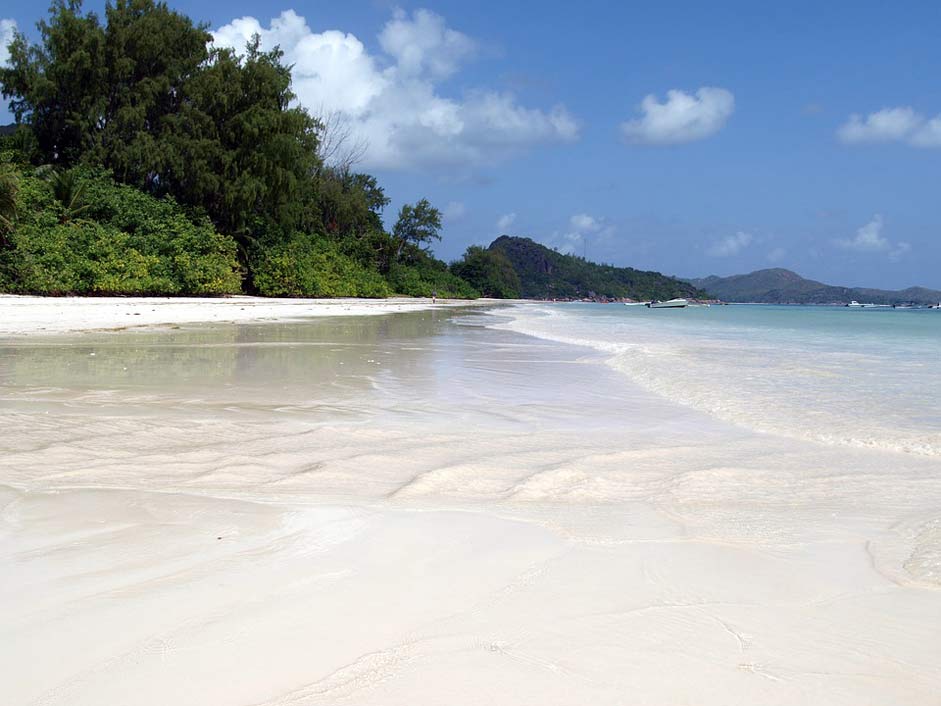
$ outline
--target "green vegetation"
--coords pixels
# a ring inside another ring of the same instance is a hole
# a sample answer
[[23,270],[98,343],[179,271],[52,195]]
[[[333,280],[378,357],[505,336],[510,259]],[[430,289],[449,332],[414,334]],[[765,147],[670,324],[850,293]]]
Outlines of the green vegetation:
[[557,299],[604,298],[610,299],[627,298],[642,300],[659,299],[663,300],[675,297],[705,297],[704,293],[692,285],[658,273],[592,263],[580,257],[562,254],[526,238],[502,236],[489,245],[489,251],[501,254],[510,262],[518,277],[521,297]]
[[694,287],[654,273],[597,265],[549,250],[526,239],[501,237],[488,248],[472,247],[451,266],[435,258],[429,247],[441,239],[441,213],[425,199],[403,206],[390,233],[381,218],[390,201],[374,176],[354,171],[357,150],[343,147],[348,135],[334,115],[319,120],[295,103],[290,72],[279,49],[263,52],[256,36],[241,53],[211,45],[208,29],[157,0],[110,0],[102,16],[83,10],[81,0],[53,0],[47,18],[39,23],[40,41],[33,46],[18,32],[9,46],[10,60],[0,71],[0,91],[9,102],[18,124],[0,129],[0,291],[45,294],[224,294],[242,292],[271,296],[339,296],[384,297],[393,294],[450,297],[664,297],[699,294]]
[[398,219],[393,229],[393,237],[396,243],[396,254],[399,258],[404,255],[409,255],[409,248],[427,248],[432,241],[442,239],[439,233],[441,226],[441,215],[426,199],[422,199],[413,206],[406,204],[400,210]]
[[450,272],[444,263],[428,256],[408,264],[397,264],[391,269],[389,277],[395,291],[406,295],[427,297],[435,295],[447,298],[474,298],[480,295],[469,283]]
[[32,46],[21,33],[11,42],[9,66],[0,69],[0,87],[17,119],[17,128],[0,134],[0,291],[54,294],[79,293],[222,294],[242,291],[274,296],[387,296],[394,294],[476,297],[478,293],[426,250],[440,236],[441,214],[425,199],[403,207],[391,234],[383,228],[382,213],[389,201],[373,176],[354,172],[351,159],[333,160],[342,137],[329,135],[330,126],[295,105],[290,72],[279,50],[263,52],[256,36],[241,53],[212,46],[207,28],[155,0],[113,0],[102,15],[83,11],[80,0],[55,0],[40,27],[40,42]]
[[264,250],[257,263],[254,281],[259,294],[267,296],[348,297],[386,297],[392,294],[389,284],[378,272],[369,269],[353,259],[339,252],[334,244],[324,239],[318,239],[307,235],[298,234],[289,240]]
[[496,298],[518,298],[522,295],[520,279],[506,255],[499,249],[486,249],[479,246],[469,246],[461,261],[453,263],[451,269],[454,274],[468,282],[484,296]]
[[6,231],[0,255],[0,281],[6,290],[20,293],[145,294],[219,294],[239,292],[240,278],[234,241],[218,233],[206,217],[191,219],[171,197],[158,198],[114,181],[102,172],[77,168],[65,173],[37,170],[16,173],[16,210],[12,227]]
[[0,164],[0,239],[13,228],[16,209],[16,200],[19,187],[19,181],[17,173],[11,164]]

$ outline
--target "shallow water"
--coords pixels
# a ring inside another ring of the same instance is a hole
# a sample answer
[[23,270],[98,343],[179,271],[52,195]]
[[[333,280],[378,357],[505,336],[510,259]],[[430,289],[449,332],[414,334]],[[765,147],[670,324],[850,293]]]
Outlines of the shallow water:
[[941,458],[941,310],[856,310],[843,307],[731,306],[661,310],[613,305],[556,305],[518,308],[507,328],[537,336],[589,346],[610,356],[610,364],[639,384],[672,400],[751,429],[834,444],[901,451]]

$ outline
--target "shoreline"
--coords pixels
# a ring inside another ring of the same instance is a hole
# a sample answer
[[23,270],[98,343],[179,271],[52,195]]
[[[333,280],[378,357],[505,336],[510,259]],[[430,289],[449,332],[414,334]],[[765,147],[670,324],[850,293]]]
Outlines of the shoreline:
[[437,309],[451,309],[461,307],[485,307],[501,304],[503,300],[484,299],[472,300],[438,299],[399,297],[384,299],[340,298],[336,299],[270,298],[242,295],[223,297],[52,297],[0,294],[0,337],[115,331],[203,323],[258,323],[266,321],[291,321],[323,317],[380,315]]
[[193,701],[209,705],[349,703],[354,706],[419,703],[431,692],[459,706],[494,700],[512,704],[622,703],[625,692],[646,703],[789,704],[808,699],[831,706],[876,702],[928,705],[941,682],[934,555],[938,497],[934,463],[753,433],[658,396],[631,381],[587,347],[473,322],[457,306],[433,315],[298,318],[277,326],[211,326],[10,340],[0,361],[0,508],[0,571],[11,578],[0,590],[10,609],[0,620],[0,657],[15,676],[1,690],[11,703],[118,704],[133,692],[142,706]]

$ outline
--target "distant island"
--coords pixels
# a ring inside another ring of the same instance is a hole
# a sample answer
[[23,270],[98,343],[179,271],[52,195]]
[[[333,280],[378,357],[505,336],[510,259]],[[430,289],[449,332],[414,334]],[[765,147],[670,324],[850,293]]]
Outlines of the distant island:
[[686,280],[692,285],[708,292],[710,296],[729,302],[744,303],[807,304],[845,304],[854,300],[873,304],[938,304],[941,300],[941,291],[915,287],[895,291],[870,288],[855,288],[830,285],[804,278],[792,271],[781,268],[772,268],[726,277],[713,276]]

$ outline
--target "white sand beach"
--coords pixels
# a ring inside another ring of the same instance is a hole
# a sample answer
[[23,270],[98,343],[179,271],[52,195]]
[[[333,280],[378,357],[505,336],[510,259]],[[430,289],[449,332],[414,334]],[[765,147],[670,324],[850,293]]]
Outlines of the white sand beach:
[[[16,706],[166,706],[498,704],[934,705],[941,689],[941,472],[936,457],[827,445],[756,432],[658,396],[611,368],[592,350],[489,327],[499,316],[472,309],[429,307],[424,302],[265,302],[254,300],[0,300],[0,665],[0,703]],[[121,327],[131,317],[160,329],[78,331]]]
[[375,315],[422,310],[433,306],[440,307],[478,305],[484,303],[439,299],[433,304],[430,299],[402,298],[378,299],[340,299],[266,298],[247,296],[230,296],[215,298],[173,297],[42,297],[0,294],[0,336],[120,329],[149,326],[176,325],[200,322],[240,322],[286,320],[308,317]]

